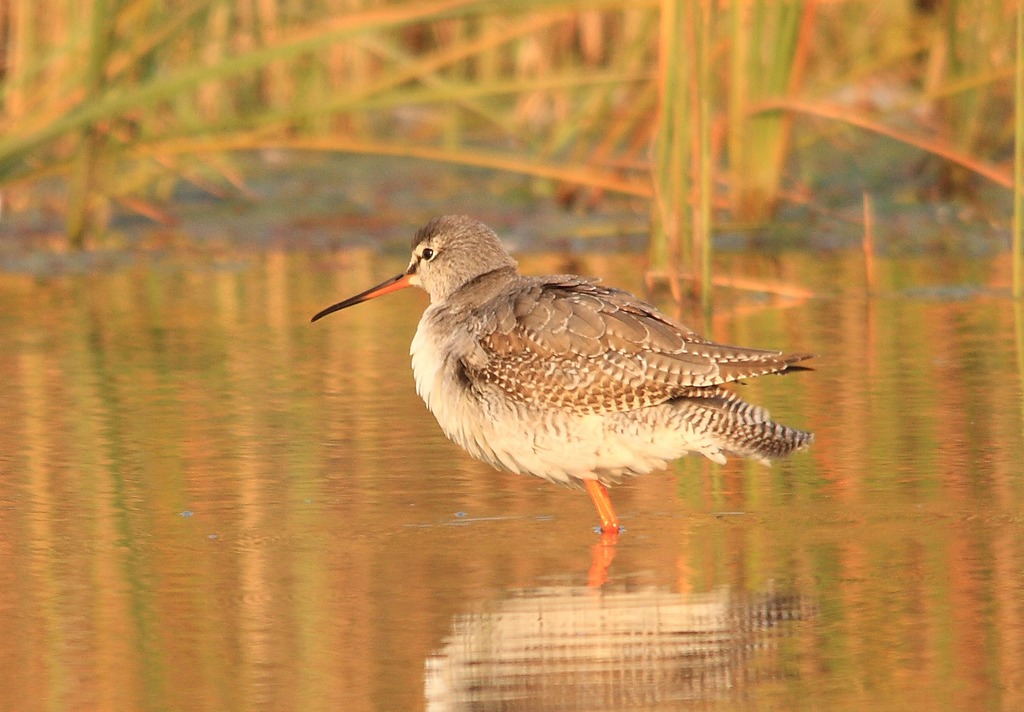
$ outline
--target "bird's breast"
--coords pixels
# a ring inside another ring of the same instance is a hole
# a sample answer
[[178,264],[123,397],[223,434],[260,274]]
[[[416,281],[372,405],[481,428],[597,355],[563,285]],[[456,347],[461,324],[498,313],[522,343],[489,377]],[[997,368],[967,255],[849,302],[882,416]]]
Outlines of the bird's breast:
[[486,358],[473,327],[467,324],[464,314],[456,315],[431,305],[421,320],[410,348],[417,392],[436,419],[446,436],[475,457],[496,467],[516,472],[535,472],[535,468],[524,465],[520,458],[532,449],[528,420],[521,419],[520,406],[510,401],[501,399],[493,389],[477,380],[480,368],[486,368]]
[[464,430],[480,420],[483,414],[479,412],[483,406],[468,379],[465,364],[474,360],[474,347],[479,348],[463,326],[451,324],[447,314],[433,306],[428,308],[421,319],[410,348],[416,390],[448,436],[461,444],[465,442]]
[[440,382],[442,378],[445,360],[443,343],[439,342],[437,331],[432,325],[427,312],[420,321],[410,347],[410,352],[417,393],[424,401],[429,409],[434,413],[434,405],[439,397],[442,386]]

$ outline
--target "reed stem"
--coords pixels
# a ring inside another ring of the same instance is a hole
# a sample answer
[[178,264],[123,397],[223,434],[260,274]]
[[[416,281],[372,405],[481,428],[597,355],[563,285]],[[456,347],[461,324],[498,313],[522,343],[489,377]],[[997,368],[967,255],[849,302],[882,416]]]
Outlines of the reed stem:
[[1019,300],[1024,294],[1024,240],[1021,235],[1024,230],[1024,7],[1018,2],[1016,13],[1015,89],[1014,96],[1015,117],[1014,174],[1014,190],[1011,257],[1012,269],[1012,295]]

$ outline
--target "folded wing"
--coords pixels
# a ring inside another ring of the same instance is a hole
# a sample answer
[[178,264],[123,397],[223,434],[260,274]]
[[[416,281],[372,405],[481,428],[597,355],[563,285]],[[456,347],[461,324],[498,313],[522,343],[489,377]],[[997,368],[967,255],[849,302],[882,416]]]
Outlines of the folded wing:
[[694,395],[695,390],[765,374],[785,372],[811,356],[715,344],[628,293],[598,285],[592,280],[571,276],[538,279],[513,300],[501,306],[479,342],[489,361],[477,374],[512,398],[538,407],[557,408],[582,413],[608,413],[635,409]]

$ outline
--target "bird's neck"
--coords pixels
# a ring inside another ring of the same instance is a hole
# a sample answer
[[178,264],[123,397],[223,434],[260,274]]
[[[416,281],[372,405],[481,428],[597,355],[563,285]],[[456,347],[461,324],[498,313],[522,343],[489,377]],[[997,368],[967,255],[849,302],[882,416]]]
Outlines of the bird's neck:
[[508,290],[508,286],[521,278],[515,267],[503,266],[474,277],[454,290],[438,303],[452,310],[471,309],[489,301],[498,295]]

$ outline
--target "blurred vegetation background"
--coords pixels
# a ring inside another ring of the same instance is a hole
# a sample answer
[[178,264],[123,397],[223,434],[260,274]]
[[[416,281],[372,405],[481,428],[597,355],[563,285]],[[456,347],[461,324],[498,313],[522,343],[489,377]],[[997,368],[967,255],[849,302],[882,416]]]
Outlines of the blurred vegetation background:
[[[707,277],[712,226],[764,225],[785,205],[822,206],[817,192],[863,151],[867,134],[895,183],[913,178],[916,200],[956,197],[969,204],[985,186],[999,186],[1007,201],[984,218],[1008,226],[1014,171],[1016,29],[1019,11],[1016,0],[637,0],[610,2],[447,0],[177,0],[3,0],[0,4],[0,179],[4,212],[40,209],[41,201],[62,214],[70,247],[99,244],[112,213],[130,211],[161,221],[183,181],[217,196],[244,189],[246,176],[233,159],[239,151],[275,148],[409,156],[536,175],[563,204],[584,209],[616,194],[650,198],[652,267]],[[835,162],[794,161],[794,150],[824,144]],[[864,218],[870,226],[870,199],[864,194]]]

